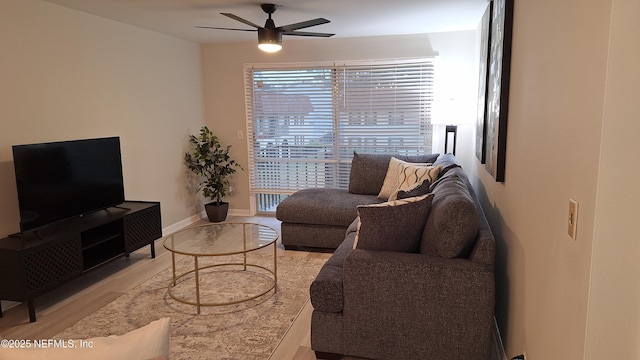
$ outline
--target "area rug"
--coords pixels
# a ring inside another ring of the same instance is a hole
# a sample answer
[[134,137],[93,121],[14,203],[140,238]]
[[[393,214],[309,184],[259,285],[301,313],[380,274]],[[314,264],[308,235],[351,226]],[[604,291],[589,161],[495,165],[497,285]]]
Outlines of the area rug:
[[[278,277],[277,292],[271,291],[259,298],[238,304],[212,307],[201,307],[201,313],[196,315],[196,306],[178,302],[168,295],[167,286],[172,278],[172,269],[169,267],[95,312],[54,336],[59,339],[74,339],[123,334],[163,317],[171,317],[171,359],[263,359],[267,359],[309,297],[309,286],[326,260],[284,255],[278,257],[277,271]],[[236,300],[248,294],[253,294],[269,287],[269,273],[259,268],[249,267],[246,272],[240,267],[218,267],[202,270],[200,278],[201,302],[222,302]],[[174,294],[195,302],[195,280],[191,274],[180,280],[174,289]],[[272,257],[265,254],[250,255],[249,261],[269,268],[273,266]],[[178,262],[178,270],[183,272],[193,268],[193,258],[184,258]],[[201,266],[208,265],[201,260]]]

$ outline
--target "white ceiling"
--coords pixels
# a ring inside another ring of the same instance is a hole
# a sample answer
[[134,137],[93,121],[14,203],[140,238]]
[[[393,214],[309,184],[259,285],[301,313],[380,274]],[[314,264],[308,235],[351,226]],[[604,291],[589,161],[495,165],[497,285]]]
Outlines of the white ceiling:
[[[331,23],[305,29],[300,31],[324,32],[335,33],[337,37],[353,37],[409,34],[476,29],[488,0],[281,0],[275,2],[280,6],[273,16],[277,27],[321,17],[329,19]],[[191,41],[202,43],[237,41],[251,41],[258,36],[253,32],[197,29],[194,25],[251,29],[250,27],[220,14],[222,12],[229,12],[262,26],[268,17],[260,7],[260,1],[235,0],[44,0],[63,6]]]

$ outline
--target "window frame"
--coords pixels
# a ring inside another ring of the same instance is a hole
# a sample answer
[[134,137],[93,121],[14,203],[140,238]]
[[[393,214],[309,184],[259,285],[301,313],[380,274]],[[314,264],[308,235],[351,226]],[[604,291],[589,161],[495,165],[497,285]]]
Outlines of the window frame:
[[[420,86],[424,86],[425,93],[420,93],[419,101],[422,107],[419,117],[419,126],[424,128],[424,143],[422,147],[416,146],[415,151],[401,154],[414,155],[432,153],[433,128],[431,121],[434,98],[436,62],[436,57],[425,57],[421,58],[370,60],[361,61],[298,63],[244,64],[246,118],[249,161],[249,176],[250,194],[254,199],[251,205],[257,207],[253,213],[263,212],[258,209],[258,194],[290,195],[301,187],[281,188],[269,188],[257,186],[256,151],[257,137],[256,130],[257,126],[256,113],[256,89],[255,72],[284,71],[327,70],[332,72],[331,78],[332,84],[332,123],[333,129],[332,150],[336,156],[332,159],[323,158],[317,161],[322,164],[335,163],[336,178],[330,187],[345,188],[348,184],[348,171],[350,167],[352,156],[352,151],[347,156],[341,148],[345,148],[344,144],[340,144],[341,134],[341,125],[339,104],[337,104],[339,95],[339,79],[338,72],[342,71],[346,72],[357,69],[403,68],[414,66],[420,67],[427,75],[422,74],[420,78]],[[317,183],[311,186],[319,187]],[[342,94],[346,93],[343,88]]]

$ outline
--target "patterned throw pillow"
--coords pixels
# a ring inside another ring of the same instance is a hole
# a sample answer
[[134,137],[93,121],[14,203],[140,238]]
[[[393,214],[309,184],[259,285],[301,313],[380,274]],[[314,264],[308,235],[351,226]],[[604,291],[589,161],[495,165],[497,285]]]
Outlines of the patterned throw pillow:
[[401,190],[405,191],[420,183],[425,180],[429,180],[431,183],[437,180],[441,166],[434,167],[429,163],[412,163],[400,160],[392,156],[390,160],[386,176],[378,197],[383,200],[395,200],[397,191]]
[[424,181],[427,180],[431,183],[437,180],[442,165],[432,166],[416,166],[410,163],[400,164],[399,177],[399,184],[397,189],[390,195],[388,200],[396,200],[398,191],[408,191]]
[[420,246],[424,227],[430,210],[433,193],[424,196],[370,205],[362,205],[358,206],[359,221],[356,236],[354,243],[354,248],[379,251],[408,252],[416,253],[420,251]]

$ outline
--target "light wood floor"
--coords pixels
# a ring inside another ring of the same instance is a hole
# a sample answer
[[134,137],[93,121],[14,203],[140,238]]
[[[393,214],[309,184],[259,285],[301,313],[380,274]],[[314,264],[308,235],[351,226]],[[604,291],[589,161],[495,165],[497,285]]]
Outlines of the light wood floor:
[[[4,315],[0,320],[0,336],[9,339],[47,339],[100,308],[171,265],[171,255],[163,247],[161,241],[157,240],[155,245],[156,249],[156,259],[151,259],[148,246],[131,254],[129,258],[119,258],[94,269],[72,281],[35,299],[37,321],[30,324],[26,304],[20,304],[9,309],[4,309],[8,303],[3,302]],[[269,359],[274,360],[315,360],[314,354],[310,347],[310,326],[312,307],[308,301]],[[230,216],[227,221],[249,221],[269,225],[279,230],[280,222],[272,217],[236,217]],[[328,259],[330,253],[297,251],[287,251],[287,255]],[[278,252],[284,252],[282,245],[278,243]]]

